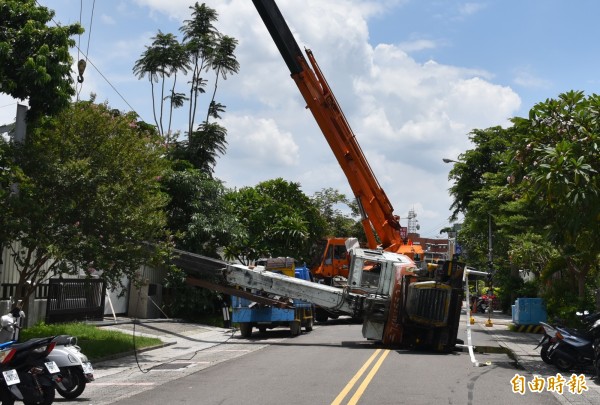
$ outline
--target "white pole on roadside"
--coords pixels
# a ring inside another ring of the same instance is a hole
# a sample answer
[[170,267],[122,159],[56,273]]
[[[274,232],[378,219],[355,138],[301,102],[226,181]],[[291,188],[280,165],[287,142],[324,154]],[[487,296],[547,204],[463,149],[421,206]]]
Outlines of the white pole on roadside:
[[463,281],[465,286],[465,290],[467,307],[467,322],[466,326],[467,336],[467,343],[470,357],[471,361],[475,367],[479,367],[489,365],[491,365],[491,362],[481,363],[476,360],[473,349],[471,328],[471,324],[470,320],[472,315],[471,310],[469,290],[468,280],[470,274],[486,276],[489,274],[488,273],[474,270],[469,270],[466,266],[463,275]]
[[107,289],[106,294],[106,296],[108,300],[111,310],[111,311],[113,315],[114,322],[117,323],[117,319],[112,302],[109,291]]

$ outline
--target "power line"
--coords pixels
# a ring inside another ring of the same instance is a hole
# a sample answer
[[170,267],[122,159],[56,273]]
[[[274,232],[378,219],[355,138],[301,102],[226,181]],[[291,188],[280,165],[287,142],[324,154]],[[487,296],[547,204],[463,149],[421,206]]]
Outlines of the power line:
[[[108,79],[104,75],[95,65],[88,57],[87,53],[84,55],[86,59],[94,68],[97,72],[115,92],[122,100],[138,117],[142,118],[140,114],[133,108],[125,98]],[[58,27],[62,27],[53,17],[52,20],[56,25]],[[75,45],[75,46],[79,52],[83,53],[80,48],[79,45]],[[36,4],[41,7],[43,7],[38,0],[35,0]],[[88,38],[88,48],[89,46],[89,36]]]
[[439,230],[440,230],[448,226],[448,222],[446,221],[444,221],[437,225],[432,228],[432,230],[428,230],[427,232],[424,232],[425,235],[430,234],[434,232],[435,229],[437,232],[435,235],[435,237],[433,236],[425,236],[425,238],[435,238],[439,238]]
[[16,105],[17,103],[18,102],[14,102],[9,104],[1,106],[0,107],[0,108],[4,108]]

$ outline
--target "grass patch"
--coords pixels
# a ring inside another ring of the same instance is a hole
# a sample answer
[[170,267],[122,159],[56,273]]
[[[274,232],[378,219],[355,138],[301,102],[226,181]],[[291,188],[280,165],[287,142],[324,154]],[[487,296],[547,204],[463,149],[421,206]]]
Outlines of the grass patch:
[[[133,351],[134,347],[133,339],[131,335],[117,331],[104,329],[99,328],[95,326],[81,323],[49,324],[41,323],[34,326],[22,330],[19,341],[24,341],[31,338],[61,335],[70,335],[78,337],[78,344],[81,348],[82,352],[92,361]],[[138,349],[159,345],[163,343],[160,339],[139,336],[135,336],[135,348]]]

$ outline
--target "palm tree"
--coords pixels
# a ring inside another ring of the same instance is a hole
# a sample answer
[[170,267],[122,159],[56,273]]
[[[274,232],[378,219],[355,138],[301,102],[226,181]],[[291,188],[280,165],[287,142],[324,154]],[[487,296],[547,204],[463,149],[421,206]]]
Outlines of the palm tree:
[[188,161],[201,171],[208,174],[212,174],[216,163],[217,154],[223,155],[226,150],[226,136],[227,132],[225,128],[216,123],[205,123],[199,126],[197,130],[192,132],[189,136],[186,155]]
[[211,66],[210,59],[219,38],[219,33],[212,23],[218,20],[217,12],[204,4],[200,5],[196,2],[194,6],[189,8],[193,10],[191,20],[185,20],[183,25],[179,30],[184,34],[183,41],[185,45],[192,68],[192,74],[190,92],[189,96],[190,100],[188,124],[188,135],[192,134],[194,126],[198,95],[205,92],[204,87],[207,81],[200,76],[202,71]]
[[[159,30],[156,36],[152,38],[152,45],[147,47],[140,59],[137,60],[134,66],[133,71],[140,80],[147,74],[152,87],[153,109],[154,119],[159,133],[165,138],[167,147],[170,143],[171,123],[172,111],[183,104],[181,97],[178,93],[175,93],[175,87],[177,79],[177,72],[180,71],[185,74],[189,68],[189,64],[185,48],[178,42],[176,36],[170,33],[164,34]],[[163,125],[164,100],[170,100],[170,108],[169,121],[166,136]],[[157,119],[154,83],[158,83],[160,78],[161,84],[160,112]],[[165,89],[167,78],[173,76],[173,84],[170,92],[170,96],[165,97]]]
[[209,106],[209,108],[207,112],[206,123],[208,123],[209,116],[211,115],[211,107],[215,107],[215,97],[218,85],[219,76],[226,80],[227,78],[227,74],[234,73],[238,73],[240,65],[235,56],[234,52],[238,43],[237,39],[225,35],[220,38],[211,58],[211,66],[214,71],[215,69],[216,76],[213,94]]

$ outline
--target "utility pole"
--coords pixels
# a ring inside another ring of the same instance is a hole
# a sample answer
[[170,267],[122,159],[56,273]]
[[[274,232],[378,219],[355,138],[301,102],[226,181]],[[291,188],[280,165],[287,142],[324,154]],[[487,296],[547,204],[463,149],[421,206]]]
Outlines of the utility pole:
[[0,126],[0,133],[8,132],[14,141],[18,143],[22,143],[25,141],[26,131],[26,115],[28,110],[28,106],[19,104],[17,106],[16,117],[15,122],[10,124]]
[[493,259],[492,236],[492,231],[491,214],[488,214],[488,277],[488,319],[485,325],[489,327],[493,326],[491,319],[491,313],[493,309],[493,302],[492,298],[493,294],[493,285],[492,281],[493,275]]
[[[17,104],[16,118],[14,123],[0,126],[0,133],[8,132],[9,136],[12,137],[13,142],[21,144],[25,143],[26,133],[26,115],[28,110],[28,106],[20,104]],[[4,270],[2,258],[4,254],[4,246],[0,243],[0,273]],[[19,187],[18,183],[12,183],[10,186],[11,194],[17,195],[19,191]]]

